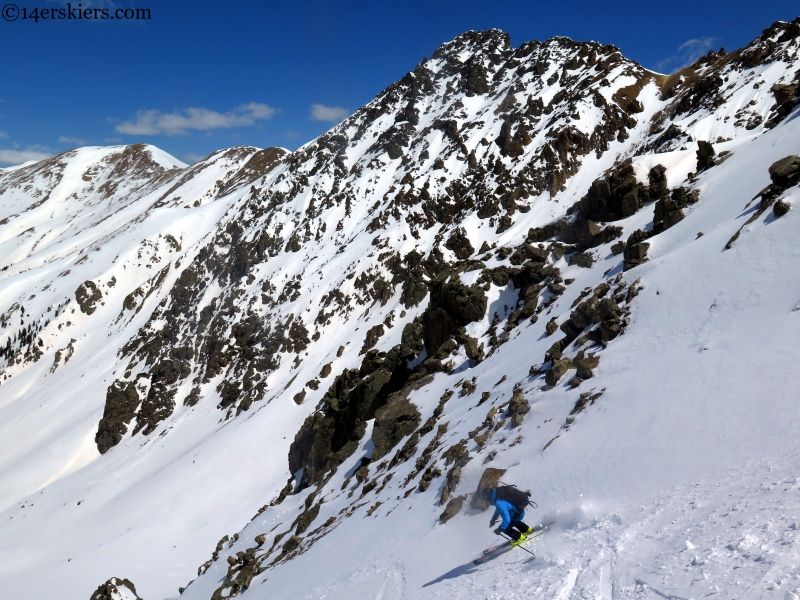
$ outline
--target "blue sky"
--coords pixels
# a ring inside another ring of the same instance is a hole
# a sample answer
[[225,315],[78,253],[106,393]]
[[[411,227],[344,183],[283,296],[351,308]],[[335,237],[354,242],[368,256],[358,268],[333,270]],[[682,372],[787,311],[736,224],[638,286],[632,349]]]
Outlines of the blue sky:
[[[469,29],[500,28],[510,33],[512,44],[559,35],[614,44],[645,67],[670,72],[713,48],[735,49],[747,43],[775,20],[791,20],[800,14],[796,0],[759,2],[705,0],[657,2],[560,0],[556,2],[487,0],[367,2],[339,0],[282,2],[244,1],[234,2],[139,0],[77,0],[70,8],[146,8],[152,12],[149,21],[101,20],[33,20],[0,21],[0,166],[84,145],[148,142],[189,163],[219,148],[241,145],[296,147],[318,136],[406,73],[442,43]],[[67,8],[61,0],[2,0],[14,2],[20,10]]]

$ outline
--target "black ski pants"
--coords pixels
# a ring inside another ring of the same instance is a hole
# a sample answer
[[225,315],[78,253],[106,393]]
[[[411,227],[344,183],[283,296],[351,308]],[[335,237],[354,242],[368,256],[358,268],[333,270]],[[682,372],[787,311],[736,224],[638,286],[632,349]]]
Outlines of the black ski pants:
[[521,533],[528,532],[529,526],[520,520],[513,520],[505,530],[502,530],[504,533],[515,541],[519,540]]

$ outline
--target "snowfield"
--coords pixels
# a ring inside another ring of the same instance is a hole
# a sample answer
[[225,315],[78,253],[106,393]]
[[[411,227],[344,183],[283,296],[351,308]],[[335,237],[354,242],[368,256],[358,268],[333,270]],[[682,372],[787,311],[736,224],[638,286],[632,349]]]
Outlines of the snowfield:
[[[740,52],[703,58],[676,83],[622,58],[616,48],[558,38],[513,50],[499,31],[462,35],[346,121],[296,152],[234,147],[189,167],[150,145],[85,148],[0,174],[0,349],[0,440],[0,595],[11,598],[180,599],[563,599],[800,598],[800,453],[800,185],[789,182],[769,197],[771,165],[800,151],[800,105],[795,99],[778,105],[773,87],[799,81],[800,20],[774,26]],[[478,566],[471,561],[497,539],[471,498],[487,468],[503,469],[502,481],[530,489],[538,506],[525,519],[550,528],[524,551],[516,549]],[[625,215],[607,214],[586,241],[563,224],[582,224],[598,178],[648,197]],[[611,312],[580,328],[578,314],[593,299]],[[667,191],[695,193],[676,218]],[[136,591],[117,581],[112,591],[91,595],[111,577],[129,579]],[[710,167],[698,170],[705,141],[714,144]],[[644,262],[633,256],[640,230],[647,233]],[[585,357],[600,358],[582,378]],[[666,190],[656,199],[660,164]],[[471,316],[448,331],[447,319]],[[450,501],[455,516],[439,518]]]

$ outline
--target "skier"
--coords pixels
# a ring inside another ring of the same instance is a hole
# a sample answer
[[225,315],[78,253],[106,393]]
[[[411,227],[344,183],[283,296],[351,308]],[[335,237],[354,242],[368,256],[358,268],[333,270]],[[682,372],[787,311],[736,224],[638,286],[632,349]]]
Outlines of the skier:
[[[495,511],[490,521],[490,526],[494,526],[498,520],[502,518],[501,524],[493,531],[499,535],[504,534],[512,539],[512,546],[520,544],[525,540],[526,536],[534,532],[534,529],[526,524],[522,521],[525,513],[524,506],[520,506],[503,497],[507,494],[501,493],[498,499],[498,490],[487,488],[482,491],[481,497],[491,505],[495,507]],[[513,491],[523,494],[517,490]],[[499,491],[504,492],[505,488]]]

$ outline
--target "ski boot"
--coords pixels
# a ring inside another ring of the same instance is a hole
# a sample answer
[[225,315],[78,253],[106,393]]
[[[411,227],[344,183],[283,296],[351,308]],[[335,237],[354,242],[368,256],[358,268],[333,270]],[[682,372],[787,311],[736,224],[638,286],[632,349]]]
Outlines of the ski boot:
[[521,544],[526,539],[526,535],[525,533],[521,533],[519,538],[517,540],[513,540],[511,543],[512,546],[516,546]]

